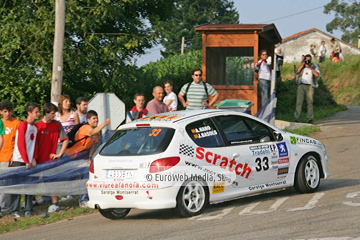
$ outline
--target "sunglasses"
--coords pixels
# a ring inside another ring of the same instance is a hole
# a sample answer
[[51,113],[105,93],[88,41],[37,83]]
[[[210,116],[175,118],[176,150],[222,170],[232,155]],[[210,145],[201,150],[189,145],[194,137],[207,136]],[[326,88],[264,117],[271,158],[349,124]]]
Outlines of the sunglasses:
[[202,76],[202,74],[194,74],[194,76],[199,77],[197,76]]
[[269,55],[267,54],[260,54],[263,55]]

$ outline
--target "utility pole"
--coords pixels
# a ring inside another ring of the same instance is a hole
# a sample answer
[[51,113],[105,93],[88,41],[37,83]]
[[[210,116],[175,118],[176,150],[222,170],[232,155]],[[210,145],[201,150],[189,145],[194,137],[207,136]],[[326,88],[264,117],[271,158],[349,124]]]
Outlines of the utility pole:
[[184,37],[182,37],[181,50],[181,55],[185,54],[184,53],[184,41],[185,41]]
[[65,21],[65,0],[55,0],[55,33],[54,37],[53,60],[52,80],[51,91],[51,102],[57,102],[60,95],[61,95],[62,89],[63,64],[63,47],[64,43]]

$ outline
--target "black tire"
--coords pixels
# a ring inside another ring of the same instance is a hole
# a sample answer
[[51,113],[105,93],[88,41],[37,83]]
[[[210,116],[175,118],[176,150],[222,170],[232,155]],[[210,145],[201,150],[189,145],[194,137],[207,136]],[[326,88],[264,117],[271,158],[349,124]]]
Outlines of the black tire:
[[100,214],[104,217],[112,220],[116,220],[124,218],[130,211],[132,209],[128,208],[121,208],[117,209],[99,209]]
[[180,189],[177,195],[177,205],[175,209],[176,213],[182,217],[190,217],[195,216],[201,214],[204,209],[209,201],[209,194],[207,186],[203,182],[193,181],[186,181]]
[[315,192],[318,188],[320,183],[320,169],[318,164],[318,160],[313,155],[309,154],[303,157],[300,162],[297,168],[297,170],[295,176],[295,181],[294,186],[295,190],[299,193],[311,193]]

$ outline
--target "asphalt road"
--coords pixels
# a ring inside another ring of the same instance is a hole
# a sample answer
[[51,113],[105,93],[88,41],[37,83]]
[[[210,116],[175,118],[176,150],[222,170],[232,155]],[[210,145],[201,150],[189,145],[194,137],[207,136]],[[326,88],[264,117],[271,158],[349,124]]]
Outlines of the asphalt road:
[[38,239],[133,239],[328,239],[360,239],[360,157],[360,107],[349,107],[348,111],[341,112],[330,118],[324,120],[318,124],[322,131],[311,135],[325,144],[329,157],[329,169],[332,177],[321,181],[319,189],[316,193],[299,195],[291,187],[282,191],[246,198],[209,206],[203,215],[188,219],[177,218],[170,210],[154,210],[150,211],[138,210],[132,210],[124,220],[114,221],[104,218],[98,213],[59,222],[26,230],[0,235],[0,239]]

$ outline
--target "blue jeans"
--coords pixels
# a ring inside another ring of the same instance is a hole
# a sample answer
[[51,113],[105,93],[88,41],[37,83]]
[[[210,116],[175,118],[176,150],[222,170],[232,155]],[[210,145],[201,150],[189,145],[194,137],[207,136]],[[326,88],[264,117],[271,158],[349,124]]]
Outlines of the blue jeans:
[[[20,205],[21,195],[15,194],[11,194],[11,199],[10,214],[15,213],[20,211]],[[31,195],[25,195],[25,212],[32,212],[33,207],[33,203],[32,202],[33,196]],[[10,167],[26,166],[25,165],[25,163],[19,162],[13,162],[13,163]]]
[[262,104],[262,108],[265,105],[269,98],[269,96],[271,81],[269,80],[259,79],[259,90],[261,94]]
[[81,204],[89,201],[89,197],[88,194],[81,194],[79,197],[79,204]]

